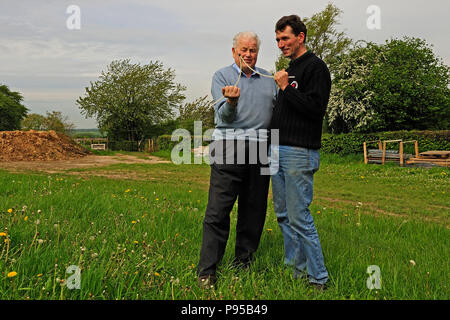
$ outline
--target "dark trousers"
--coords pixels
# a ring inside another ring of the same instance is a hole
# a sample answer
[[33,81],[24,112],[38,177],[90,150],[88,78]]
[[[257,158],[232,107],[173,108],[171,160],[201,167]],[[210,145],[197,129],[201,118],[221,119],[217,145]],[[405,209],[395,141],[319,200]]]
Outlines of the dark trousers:
[[[245,262],[252,258],[253,253],[257,250],[264,225],[267,206],[267,200],[270,177],[269,175],[261,175],[262,164],[259,160],[257,164],[219,164],[215,163],[211,164],[211,171],[208,203],[203,224],[203,237],[199,263],[197,272],[199,276],[215,274],[217,266],[224,254],[230,230],[230,213],[237,198],[238,202],[238,211],[236,231],[235,260]],[[248,140],[245,145],[246,159],[248,159]]]

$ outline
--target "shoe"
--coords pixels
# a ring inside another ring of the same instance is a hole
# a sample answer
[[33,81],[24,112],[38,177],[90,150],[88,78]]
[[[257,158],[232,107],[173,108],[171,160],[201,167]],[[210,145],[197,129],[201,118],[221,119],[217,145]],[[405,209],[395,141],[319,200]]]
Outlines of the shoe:
[[198,280],[198,284],[200,288],[205,289],[214,289],[217,279],[215,275],[202,275],[204,276],[199,276]]
[[237,269],[241,269],[246,270],[250,268],[251,262],[251,258],[242,259],[238,258],[234,258],[231,264],[231,267]]
[[300,279],[301,280],[308,280],[308,275],[306,271],[302,271],[294,270],[293,276],[294,280]]
[[315,290],[320,291],[324,291],[328,289],[328,285],[326,283],[322,284],[314,283],[311,282],[309,283]]

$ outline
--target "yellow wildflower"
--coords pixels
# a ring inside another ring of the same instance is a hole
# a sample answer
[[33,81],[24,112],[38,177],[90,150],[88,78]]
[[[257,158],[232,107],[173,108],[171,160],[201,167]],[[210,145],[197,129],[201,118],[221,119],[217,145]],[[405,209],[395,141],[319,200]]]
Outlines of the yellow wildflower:
[[24,219],[24,221],[27,221],[28,220],[28,216],[25,216]]
[[13,271],[14,272],[9,272],[7,276],[9,278],[11,278],[17,276],[17,272]]
[[0,232],[0,237],[2,236],[6,236],[8,235],[4,232]]
[[132,190],[128,189],[124,191],[127,193],[131,191]]
[[13,208],[12,210],[11,208],[7,210],[8,213],[12,213],[13,212]]
[[161,275],[157,272],[155,272],[154,275],[159,277]]
[[42,277],[43,273],[42,275],[41,273],[36,276],[38,277]]
[[130,223],[135,224],[136,224],[136,220],[135,222],[134,220]]

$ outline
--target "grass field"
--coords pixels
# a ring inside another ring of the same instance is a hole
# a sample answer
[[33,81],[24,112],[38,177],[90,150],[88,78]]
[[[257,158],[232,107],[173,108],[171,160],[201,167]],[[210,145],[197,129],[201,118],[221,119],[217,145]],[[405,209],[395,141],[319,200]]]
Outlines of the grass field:
[[[311,209],[319,234],[330,279],[330,288],[323,292],[312,290],[306,282],[292,279],[292,271],[283,266],[283,243],[270,200],[264,231],[255,261],[250,270],[235,271],[230,266],[234,250],[236,206],[233,210],[231,232],[226,254],[219,268],[219,281],[216,291],[202,291],[197,286],[195,267],[198,261],[202,232],[202,223],[208,195],[209,169],[208,165],[138,164],[120,164],[95,169],[69,170],[64,174],[12,173],[0,169],[0,299],[449,299],[449,256],[450,170],[445,168],[403,168],[393,165],[364,165],[360,156],[341,157],[323,154],[320,169],[315,177],[314,199]],[[368,290],[366,282],[369,276],[366,272],[369,265],[378,265],[381,273],[381,289]],[[71,277],[66,268],[76,264],[81,270],[81,287],[70,290],[63,282]],[[95,172],[102,172],[105,176],[96,176]],[[116,178],[107,178],[107,172]],[[167,157],[169,153],[156,154]]]

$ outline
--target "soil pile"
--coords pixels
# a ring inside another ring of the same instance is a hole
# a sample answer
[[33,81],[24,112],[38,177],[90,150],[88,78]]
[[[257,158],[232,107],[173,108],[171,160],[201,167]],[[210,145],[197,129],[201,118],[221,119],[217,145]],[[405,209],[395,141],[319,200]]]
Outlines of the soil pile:
[[53,131],[37,131],[31,130],[29,131],[0,131],[0,162],[11,161],[36,161],[63,160],[84,157],[92,152],[79,145],[69,137],[67,135]]

